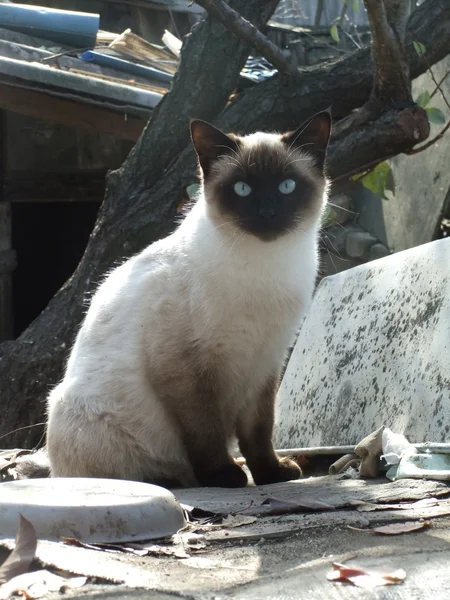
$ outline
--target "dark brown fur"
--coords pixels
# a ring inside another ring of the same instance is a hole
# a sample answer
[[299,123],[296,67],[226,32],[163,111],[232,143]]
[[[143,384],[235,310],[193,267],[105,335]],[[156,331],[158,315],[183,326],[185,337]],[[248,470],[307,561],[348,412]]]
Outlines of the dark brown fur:
[[[273,144],[263,141],[248,147],[239,137],[226,134],[201,121],[194,121],[191,126],[193,140],[198,154],[204,180],[209,196],[214,198],[222,215],[233,219],[242,230],[266,241],[271,241],[288,232],[310,212],[321,193],[322,173],[326,147],[329,139],[330,119],[328,113],[320,113],[296,131],[282,136]],[[251,192],[247,197],[238,196],[233,187],[239,182],[243,182],[251,187]],[[296,185],[292,193],[284,194],[278,188],[284,180],[293,180]]]

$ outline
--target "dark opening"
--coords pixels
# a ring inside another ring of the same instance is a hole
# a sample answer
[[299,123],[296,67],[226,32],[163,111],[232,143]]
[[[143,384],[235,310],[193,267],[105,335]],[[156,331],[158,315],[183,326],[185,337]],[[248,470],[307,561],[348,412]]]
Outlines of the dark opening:
[[37,318],[53,296],[71,275],[79,263],[88,241],[91,232],[94,226],[100,202],[49,202],[27,203],[12,203],[12,247],[17,251],[17,267],[13,275],[14,333],[16,337],[25,330],[32,321]]

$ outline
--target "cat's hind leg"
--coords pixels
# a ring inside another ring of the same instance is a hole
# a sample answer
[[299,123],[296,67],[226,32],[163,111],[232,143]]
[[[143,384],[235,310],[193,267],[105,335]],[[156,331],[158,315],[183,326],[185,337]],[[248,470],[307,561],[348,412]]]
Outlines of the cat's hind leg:
[[145,457],[131,436],[110,423],[107,416],[95,415],[87,411],[78,410],[63,400],[53,402],[49,412],[49,418],[47,434],[47,446],[51,467],[51,476],[56,477],[93,477],[136,480],[143,480],[144,476],[143,467],[145,463]]
[[[104,400],[97,402],[95,398],[86,399],[79,401],[72,390],[68,390],[63,383],[52,391],[49,398],[47,441],[47,448],[53,477],[95,477],[143,481],[167,486],[168,481],[177,486],[195,486],[197,482],[184,451],[182,443],[160,404],[153,402],[151,411],[139,409],[131,397],[126,414],[112,410],[116,404],[112,401],[106,407]],[[105,410],[94,410],[99,406],[105,406]],[[140,416],[133,420],[133,413]]]

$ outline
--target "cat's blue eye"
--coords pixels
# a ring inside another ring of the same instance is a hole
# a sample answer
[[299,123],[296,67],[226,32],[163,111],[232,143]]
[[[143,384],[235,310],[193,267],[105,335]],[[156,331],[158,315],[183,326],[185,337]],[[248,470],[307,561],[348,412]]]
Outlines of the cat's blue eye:
[[296,187],[296,182],[292,179],[286,179],[279,184],[278,188],[281,193],[286,194],[291,194],[294,190]]
[[239,196],[244,197],[248,196],[252,191],[252,189],[247,183],[243,182],[238,182],[234,184],[234,189],[235,193]]

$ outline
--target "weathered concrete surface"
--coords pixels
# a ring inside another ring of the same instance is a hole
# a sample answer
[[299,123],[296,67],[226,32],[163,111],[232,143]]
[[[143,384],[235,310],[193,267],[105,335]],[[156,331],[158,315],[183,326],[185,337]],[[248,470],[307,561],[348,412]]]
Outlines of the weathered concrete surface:
[[[396,186],[395,198],[386,201],[364,189],[358,191],[355,196],[356,204],[355,209],[358,214],[358,224],[371,233],[395,252],[410,248],[431,241],[433,236],[447,196],[450,192],[450,136],[447,135],[423,152],[413,156],[400,155],[390,160]],[[441,83],[441,89],[448,99],[450,96],[450,55],[431,68],[436,80]],[[417,98],[422,92],[427,91],[431,94],[437,88],[428,72],[413,81],[413,97]],[[428,106],[439,108],[448,119],[449,110],[441,94],[437,92],[430,101]],[[430,140],[440,132],[443,125],[431,124]]]
[[304,323],[284,376],[278,398],[276,444],[279,448],[313,445],[356,444],[365,436],[384,424],[396,432],[402,432],[413,442],[430,441],[443,442],[450,440],[450,239],[444,239],[375,261],[325,279],[321,283]]
[[[450,555],[450,488],[443,483],[427,481],[400,481],[392,483],[382,479],[369,481],[328,476],[238,490],[204,489],[176,490],[178,498],[194,506],[222,513],[235,512],[234,519],[247,518],[237,526],[228,524],[192,524],[186,535],[201,534],[202,544],[198,547],[184,546],[187,552],[180,558],[165,555],[153,556],[139,556],[127,553],[95,550],[39,539],[36,557],[43,566],[90,577],[88,585],[78,590],[68,590],[69,598],[110,598],[198,598],[208,600],[226,598],[294,598],[300,600],[332,600],[377,598],[430,600],[447,599],[450,593],[450,573],[448,566]],[[327,581],[326,575],[333,561],[349,562],[356,553],[359,557],[351,562],[368,566],[405,568],[407,578],[404,584],[372,593]],[[281,502],[291,500],[304,502],[313,495],[313,490],[341,510],[307,512],[256,517],[253,509],[263,510],[262,500],[275,497]],[[400,536],[379,536],[369,530],[376,525],[420,519],[431,520],[431,526],[416,533]],[[0,565],[6,556],[5,546],[12,549],[15,540],[0,539]],[[418,498],[430,498],[428,505],[415,503]],[[48,594],[48,600],[61,598],[61,594]],[[370,503],[361,507],[361,499]],[[365,529],[360,532],[347,526]],[[249,521],[249,511],[254,513]]]
[[[448,567],[450,556],[450,519],[434,520],[430,529],[402,536],[379,536],[370,532],[361,532],[337,527],[296,533],[276,542],[264,541],[217,547],[211,546],[200,556],[182,560],[165,557],[159,558],[124,556],[124,560],[145,572],[153,574],[158,581],[155,585],[148,585],[146,589],[134,589],[111,585],[91,585],[70,592],[71,600],[91,598],[96,600],[133,599],[165,599],[176,598],[220,600],[225,598],[283,600],[365,600],[369,598],[391,600],[447,600],[450,595],[450,575]],[[333,561],[361,565],[367,567],[404,568],[408,576],[403,584],[369,591],[348,585],[328,582],[326,576]],[[49,594],[46,599],[61,598],[61,594]],[[91,550],[93,561],[100,553]]]

